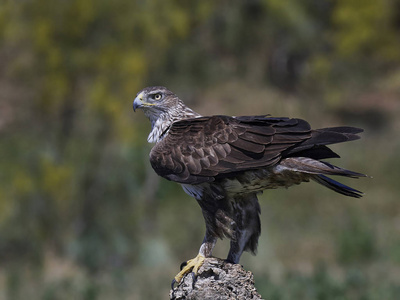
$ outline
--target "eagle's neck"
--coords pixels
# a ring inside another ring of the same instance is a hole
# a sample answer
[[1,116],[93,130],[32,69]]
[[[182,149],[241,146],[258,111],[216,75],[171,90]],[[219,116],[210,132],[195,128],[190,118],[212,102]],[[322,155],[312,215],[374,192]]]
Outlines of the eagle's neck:
[[201,117],[201,115],[197,113],[182,103],[173,109],[166,110],[161,113],[157,115],[148,115],[151,122],[152,129],[147,139],[149,143],[156,143],[162,140],[162,139],[166,134],[173,123],[180,120],[192,118]]

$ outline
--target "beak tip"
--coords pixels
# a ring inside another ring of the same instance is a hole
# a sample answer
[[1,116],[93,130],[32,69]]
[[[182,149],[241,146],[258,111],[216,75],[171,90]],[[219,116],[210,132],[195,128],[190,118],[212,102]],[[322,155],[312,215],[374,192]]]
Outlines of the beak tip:
[[137,95],[133,102],[133,109],[135,113],[136,111],[136,109],[141,108],[143,105],[143,100],[144,96],[142,91],[141,93]]
[[141,106],[140,99],[136,98],[133,103],[133,111],[136,112],[136,108],[137,109]]

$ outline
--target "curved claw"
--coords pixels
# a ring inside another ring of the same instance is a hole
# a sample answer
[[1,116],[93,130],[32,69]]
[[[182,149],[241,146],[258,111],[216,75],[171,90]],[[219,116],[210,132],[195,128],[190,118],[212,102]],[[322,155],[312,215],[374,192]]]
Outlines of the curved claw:
[[174,278],[171,283],[171,289],[174,290],[174,286],[176,282],[177,283],[175,279],[176,278]]
[[196,288],[195,287],[196,278],[196,274],[193,272],[191,272],[192,278],[192,289]]

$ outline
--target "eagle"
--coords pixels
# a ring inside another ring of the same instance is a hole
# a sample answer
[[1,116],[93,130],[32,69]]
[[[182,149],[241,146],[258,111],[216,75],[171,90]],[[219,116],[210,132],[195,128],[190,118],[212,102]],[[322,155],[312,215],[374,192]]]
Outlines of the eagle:
[[159,176],[181,184],[185,192],[196,199],[201,208],[206,227],[205,235],[197,256],[185,263],[173,282],[179,283],[184,276],[189,273],[196,275],[205,258],[210,257],[218,238],[230,238],[230,249],[226,260],[237,265],[243,252],[248,251],[255,254],[261,230],[260,221],[260,208],[257,195],[264,190],[295,185],[312,180],[338,193],[355,198],[361,197],[363,193],[327,177],[333,175],[355,178],[364,177],[366,175],[338,167],[323,160],[340,157],[326,145],[360,139],[359,134],[364,130],[353,127],[332,127],[312,130],[307,121],[298,118],[274,117],[267,115],[241,116],[228,116],[224,115],[202,116],[185,105],[179,97],[162,85],[143,88],[133,101],[133,110],[141,109],[151,122],[151,131],[148,137],[148,142],[155,143],[149,154],[151,166]]

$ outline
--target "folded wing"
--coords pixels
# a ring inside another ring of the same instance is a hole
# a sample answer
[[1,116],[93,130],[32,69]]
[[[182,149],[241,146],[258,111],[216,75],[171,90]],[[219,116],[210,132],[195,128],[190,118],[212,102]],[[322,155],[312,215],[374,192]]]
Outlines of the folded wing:
[[341,127],[312,130],[307,122],[301,119],[275,118],[263,116],[246,116],[240,117],[218,116],[212,116],[183,120],[173,123],[167,134],[160,142],[155,145],[150,154],[150,162],[157,173],[167,179],[181,183],[194,184],[213,181],[217,178],[229,176],[238,172],[268,167],[276,164],[283,158],[297,156],[309,157],[315,159],[339,157],[325,145],[357,139],[361,129],[350,127]]

